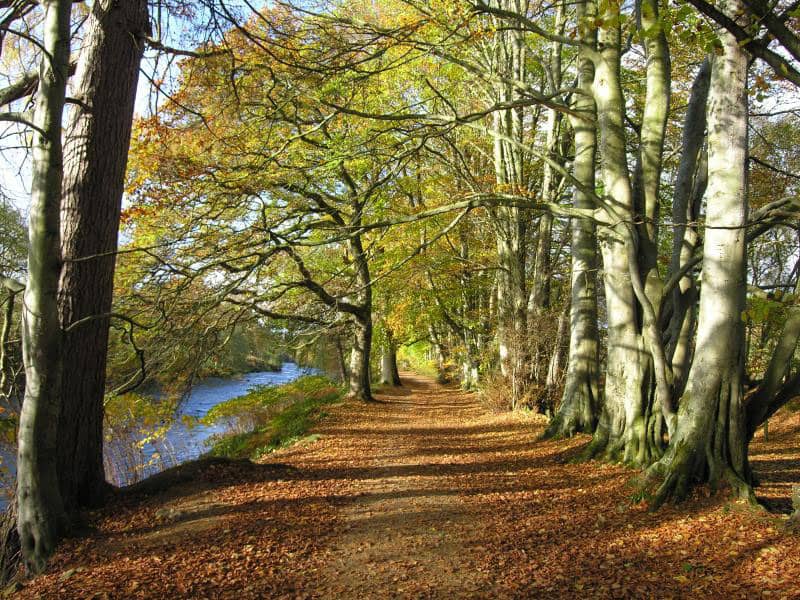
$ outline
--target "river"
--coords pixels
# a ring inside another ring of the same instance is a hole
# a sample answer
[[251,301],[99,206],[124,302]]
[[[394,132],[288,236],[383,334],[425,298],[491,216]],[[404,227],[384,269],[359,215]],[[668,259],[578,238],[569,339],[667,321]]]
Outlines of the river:
[[[255,372],[232,378],[207,378],[196,383],[182,403],[174,421],[164,437],[153,443],[145,443],[139,452],[129,440],[115,439],[113,432],[107,437],[105,457],[107,476],[116,486],[128,485],[169,467],[198,458],[208,450],[206,442],[213,436],[225,432],[225,424],[210,425],[190,424],[203,417],[215,406],[224,401],[246,394],[250,388],[262,385],[279,385],[316,371],[299,367],[294,362],[284,362],[281,371]],[[2,479],[6,485],[12,480],[15,469],[15,450],[5,446],[0,452],[0,460],[5,473]],[[6,495],[0,492],[0,510],[6,506]]]

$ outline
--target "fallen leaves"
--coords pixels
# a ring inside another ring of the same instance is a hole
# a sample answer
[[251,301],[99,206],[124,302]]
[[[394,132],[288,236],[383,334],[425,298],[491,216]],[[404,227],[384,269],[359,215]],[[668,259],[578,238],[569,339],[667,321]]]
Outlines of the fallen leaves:
[[[14,593],[27,598],[360,598],[364,597],[437,598],[482,597],[517,598],[800,598],[800,538],[787,532],[781,519],[737,507],[724,495],[698,494],[689,502],[650,513],[644,503],[632,503],[628,482],[635,473],[620,466],[571,462],[588,438],[551,443],[535,441],[542,424],[517,414],[487,414],[472,396],[416,377],[405,388],[382,395],[381,405],[348,404],[332,409],[332,416],[318,427],[322,436],[315,444],[292,448],[268,457],[282,465],[213,465],[192,480],[153,496],[121,497],[118,503],[90,516],[96,534],[64,543],[48,572]],[[752,460],[764,484],[760,492],[779,507],[792,482],[800,479],[799,419],[796,415],[771,428],[770,444],[755,443]]]

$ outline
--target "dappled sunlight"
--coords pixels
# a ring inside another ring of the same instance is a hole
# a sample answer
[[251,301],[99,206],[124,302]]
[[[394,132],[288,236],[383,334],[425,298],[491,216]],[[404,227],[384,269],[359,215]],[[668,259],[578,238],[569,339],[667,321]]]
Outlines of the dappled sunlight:
[[[250,598],[281,596],[340,598],[386,597],[574,597],[745,597],[786,588],[800,570],[800,539],[785,533],[782,519],[729,502],[725,492],[715,495],[699,493],[686,503],[651,513],[632,480],[637,472],[611,464],[572,462],[590,438],[539,442],[542,420],[523,413],[492,414],[481,405],[476,396],[405,373],[403,389],[378,393],[379,404],[347,403],[333,408],[331,416],[316,427],[320,439],[266,456],[263,466],[242,461],[210,463],[177,486],[159,491],[144,490],[121,497],[117,506],[92,515],[95,534],[66,542],[49,572],[26,590],[25,595],[82,597],[104,592],[111,596],[152,598],[198,596]],[[769,445],[755,441],[752,459],[766,498],[781,493],[797,471],[769,467],[773,460],[794,461],[798,420],[794,414],[772,430]],[[64,578],[62,574],[79,565],[83,568]]]

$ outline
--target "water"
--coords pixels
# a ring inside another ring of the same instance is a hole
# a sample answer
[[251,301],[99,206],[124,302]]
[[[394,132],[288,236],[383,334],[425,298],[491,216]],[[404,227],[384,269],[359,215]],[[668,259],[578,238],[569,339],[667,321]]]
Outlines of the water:
[[[303,375],[317,372],[312,369],[302,368],[291,362],[284,362],[280,372],[255,372],[229,379],[209,378],[196,383],[182,403],[175,420],[163,438],[143,446],[140,455],[132,456],[130,440],[111,439],[106,441],[106,461],[107,473],[116,485],[128,485],[169,467],[198,458],[208,450],[207,442],[212,436],[226,432],[226,424],[203,425],[198,423],[188,426],[183,417],[189,417],[189,421],[200,419],[219,403],[245,394],[253,387],[263,385],[278,385],[290,382]],[[0,448],[0,460],[7,473],[6,479],[11,480],[15,471],[15,449],[6,447]],[[5,495],[0,492],[0,510],[6,506]]]
[[[245,394],[253,387],[264,385],[278,385],[290,382],[303,375],[311,373],[315,370],[301,368],[293,362],[285,362],[279,372],[268,371],[251,373],[233,378],[208,378],[194,385],[189,395],[183,400],[173,423],[165,435],[152,443],[143,445],[140,457],[130,457],[130,451],[122,454],[113,439],[106,442],[106,470],[110,480],[117,486],[129,485],[165,469],[198,458],[208,450],[207,440],[216,435],[226,432],[228,426],[224,423],[205,425],[197,422],[219,403]],[[131,445],[129,441],[122,446],[127,448]],[[132,460],[134,464],[125,464]]]

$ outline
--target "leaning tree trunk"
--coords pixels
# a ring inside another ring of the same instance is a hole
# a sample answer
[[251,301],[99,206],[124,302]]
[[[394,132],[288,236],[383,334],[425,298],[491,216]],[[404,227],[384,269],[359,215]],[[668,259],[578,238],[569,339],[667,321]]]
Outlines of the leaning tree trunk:
[[60,203],[62,187],[62,152],[61,127],[69,65],[71,0],[41,0],[45,10],[43,26],[44,39],[39,88],[35,101],[32,193],[29,220],[28,278],[24,296],[22,341],[26,380],[25,395],[21,412],[18,439],[17,483],[18,527],[23,558],[28,568],[36,572],[40,571],[66,528],[66,517],[59,488],[56,465],[58,456],[57,427],[60,409],[61,335],[58,314],[57,296],[60,267]]
[[[571,222],[572,256],[569,350],[564,392],[558,411],[545,433],[545,437],[567,437],[579,432],[593,433],[599,412],[599,339],[597,321],[596,271],[597,267],[597,245],[595,225],[590,220],[574,218]],[[595,190],[596,110],[591,91],[594,74],[594,66],[586,49],[594,44],[596,31],[588,26],[583,31],[583,46],[579,56],[579,86],[582,92],[576,95],[575,110],[582,117],[572,117],[571,122],[575,138],[574,176],[586,189]],[[594,203],[585,192],[576,187],[574,197],[576,208],[594,208]],[[576,19],[585,19],[590,2],[578,3]]]
[[[666,454],[651,470],[650,474],[664,478],[653,503],[657,506],[669,498],[682,499],[694,483],[728,481],[740,497],[753,499],[747,455],[747,436],[743,408],[744,331],[741,315],[746,301],[747,145],[747,77],[748,57],[732,35],[720,30],[722,53],[713,57],[708,114],[708,169],[707,210],[696,351],[680,406],[677,429]],[[727,14],[742,14],[739,2],[729,0],[724,6]]]
[[64,147],[65,165],[62,206],[62,250],[65,263],[61,273],[59,303],[61,323],[66,332],[63,347],[62,404],[59,432],[58,468],[62,495],[68,510],[96,504],[101,500],[106,483],[103,466],[103,406],[109,322],[107,314],[111,311],[117,237],[139,67],[148,26],[147,0],[131,0],[122,3],[111,0],[94,2],[76,76],[75,96],[83,102],[74,108],[68,125]]

